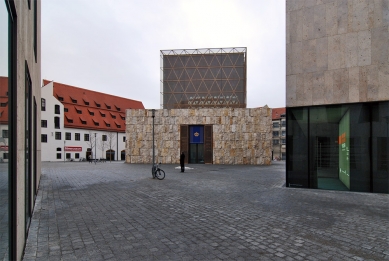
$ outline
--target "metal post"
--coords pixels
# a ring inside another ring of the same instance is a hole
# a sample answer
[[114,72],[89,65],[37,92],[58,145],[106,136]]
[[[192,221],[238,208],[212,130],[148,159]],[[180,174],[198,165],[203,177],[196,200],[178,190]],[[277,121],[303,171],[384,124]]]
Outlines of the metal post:
[[152,109],[153,126],[153,169],[154,171],[155,163],[155,152],[154,139],[155,135],[154,137],[155,134],[154,133],[154,123],[155,113],[155,109]]
[[94,133],[95,135],[95,151],[94,160],[96,165],[96,159],[97,161],[96,154],[97,156],[96,151],[96,133]]
[[65,157],[66,154],[65,151],[65,147],[66,141],[64,139],[64,164],[65,162],[66,155]]

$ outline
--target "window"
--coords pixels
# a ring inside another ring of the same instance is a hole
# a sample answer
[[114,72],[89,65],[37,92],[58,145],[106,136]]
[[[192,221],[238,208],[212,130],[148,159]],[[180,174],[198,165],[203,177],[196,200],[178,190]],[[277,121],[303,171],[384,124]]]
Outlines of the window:
[[278,145],[279,144],[279,140],[278,139],[274,139],[273,141],[273,145]]
[[75,107],[77,114],[82,114],[82,110],[81,110],[76,107]]
[[95,101],[95,103],[97,107],[101,107],[101,105]]
[[57,147],[56,151],[61,151],[63,150],[59,147]]
[[60,114],[60,106],[59,105],[55,105],[55,114]]
[[41,111],[45,111],[46,109],[46,100],[43,98],[41,98]]
[[281,139],[282,143],[282,144],[286,144],[286,139]]
[[126,141],[126,137],[124,135],[123,140],[124,143]]
[[8,157],[8,153],[4,153],[3,155],[3,159],[10,159]]
[[273,122],[273,128],[279,128],[279,122]]
[[117,107],[115,104],[116,109],[119,111],[120,111],[120,107]]
[[75,133],[75,139],[76,141],[80,141],[80,133]]
[[41,120],[41,127],[43,128],[47,128],[47,120]]
[[2,130],[2,138],[8,138],[8,130]]
[[105,118],[105,112],[104,114],[101,110],[100,113],[103,118],[104,116]]
[[94,112],[90,110],[88,110],[90,115],[93,116],[94,116]]
[[64,108],[64,112],[68,112],[68,108]]
[[66,132],[65,135],[65,139],[67,140],[71,140],[71,133],[70,132]]
[[116,119],[116,116],[115,115],[111,113],[111,117],[114,119]]
[[61,157],[62,153],[57,153],[57,157],[55,158],[60,159],[61,159]]
[[82,124],[85,125],[88,123],[85,121],[86,120],[80,119]]
[[99,126],[99,122],[94,121],[94,125],[97,126]]
[[89,105],[89,101],[88,101],[84,99],[83,100],[85,105]]
[[125,120],[125,117],[121,116],[121,119],[124,120]]
[[43,143],[47,143],[47,134],[41,134],[41,142]]
[[66,153],[66,159],[70,159],[71,157],[71,153]]
[[71,96],[71,100],[73,103],[77,103],[77,100],[72,98]]
[[102,141],[107,141],[107,135],[102,135]]
[[6,107],[7,106],[7,102],[3,103],[0,103],[0,107]]
[[54,117],[54,121],[55,129],[60,129],[60,117]]
[[55,132],[55,139],[57,140],[61,140],[61,132]]
[[63,98],[63,97],[58,96],[58,100],[61,101],[65,100]]
[[281,135],[284,137],[285,135],[286,137],[286,131],[282,131]]
[[79,159],[79,153],[75,153],[75,158],[78,159]]
[[107,108],[107,109],[111,109],[111,106],[107,104],[105,104]]
[[273,131],[273,137],[278,137],[279,135],[279,131]]
[[282,122],[281,120],[281,125],[282,127],[286,127],[286,121],[284,119]]
[[89,134],[84,134],[84,141],[89,141]]

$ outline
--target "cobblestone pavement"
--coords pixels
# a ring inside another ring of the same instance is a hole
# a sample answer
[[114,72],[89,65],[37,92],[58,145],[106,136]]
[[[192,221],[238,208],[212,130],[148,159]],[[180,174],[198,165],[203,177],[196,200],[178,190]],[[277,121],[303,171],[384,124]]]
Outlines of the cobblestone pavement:
[[43,163],[42,176],[25,252],[24,260],[354,260],[389,260],[389,195],[304,189],[284,188],[285,164],[277,162],[271,166],[192,165],[185,173],[180,173],[177,165],[162,165],[167,177],[161,181],[151,179],[151,165],[115,163],[103,163],[91,164],[80,162],[62,163]]

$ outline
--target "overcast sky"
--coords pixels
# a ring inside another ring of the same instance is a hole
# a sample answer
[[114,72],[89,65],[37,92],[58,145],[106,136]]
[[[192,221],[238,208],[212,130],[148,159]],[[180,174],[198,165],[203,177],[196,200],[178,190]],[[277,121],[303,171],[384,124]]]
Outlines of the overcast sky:
[[175,49],[188,49],[234,47],[247,47],[247,107],[252,108],[267,105],[274,108],[285,106],[285,0],[277,0],[149,0],[42,0],[42,79],[50,80],[83,88],[141,101],[147,109],[160,108],[160,50]]

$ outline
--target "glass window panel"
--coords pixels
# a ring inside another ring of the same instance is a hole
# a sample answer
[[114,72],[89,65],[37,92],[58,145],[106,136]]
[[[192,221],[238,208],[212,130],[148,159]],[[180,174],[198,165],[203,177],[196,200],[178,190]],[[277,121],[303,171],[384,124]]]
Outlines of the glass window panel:
[[308,187],[308,141],[308,108],[287,108],[287,117],[288,121],[287,132],[287,144],[286,148],[288,157],[287,158],[287,186],[294,187]]
[[[8,157],[9,146],[11,143],[8,137],[1,136],[0,141],[0,161],[5,163],[0,163],[0,260],[7,260],[9,256],[8,254],[9,248],[9,196],[9,190]],[[5,5],[5,1],[1,1],[0,4],[0,77],[0,95],[7,98],[8,86],[8,50],[9,52],[8,43],[8,12]],[[0,118],[2,123],[0,125],[1,130],[9,130],[8,121],[8,112],[13,108],[8,108],[8,110],[4,110]],[[8,102],[6,106],[11,106]]]
[[375,104],[372,108],[372,116],[373,114],[372,123],[372,166],[373,188],[373,192],[378,193],[389,193],[389,102],[382,102]]

